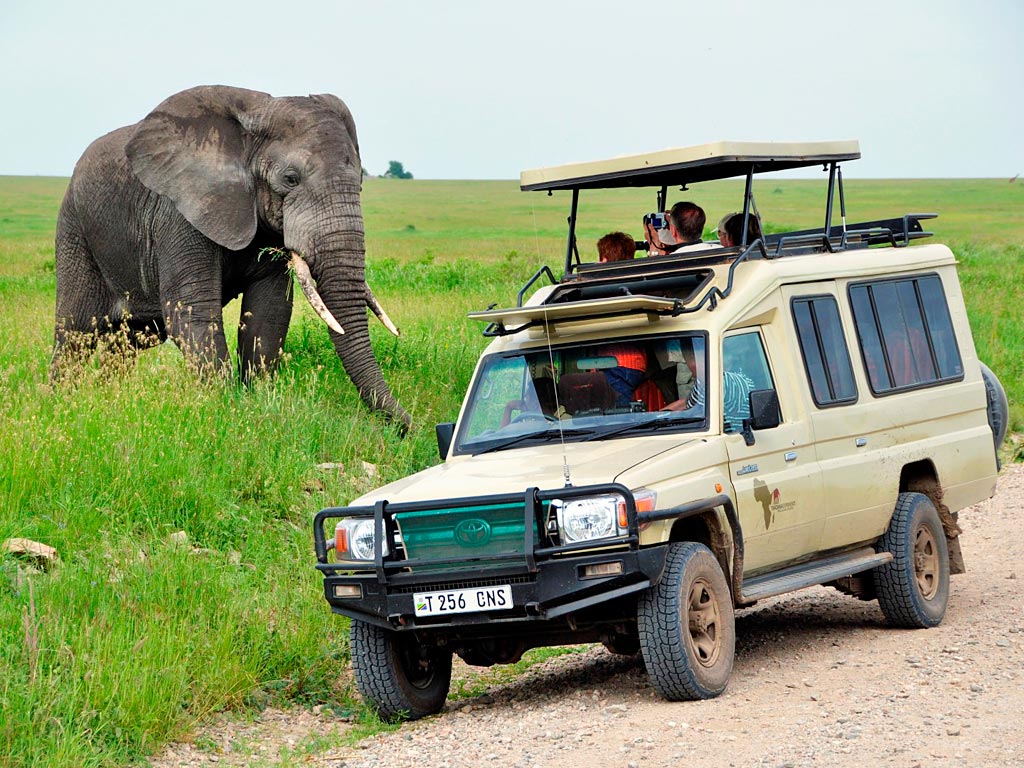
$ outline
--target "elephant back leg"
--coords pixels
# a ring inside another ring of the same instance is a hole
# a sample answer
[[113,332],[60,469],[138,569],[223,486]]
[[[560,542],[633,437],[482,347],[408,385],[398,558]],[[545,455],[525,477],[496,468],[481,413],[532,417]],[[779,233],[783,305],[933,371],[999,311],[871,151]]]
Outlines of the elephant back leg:
[[292,308],[291,275],[282,265],[280,269],[249,284],[244,290],[238,332],[238,349],[240,372],[243,381],[247,381],[251,376],[273,370],[278,363],[291,318]]
[[55,244],[56,298],[55,341],[50,376],[59,378],[90,355],[97,345],[98,340],[111,331],[111,316],[115,310],[116,298],[104,279],[84,237],[67,209],[69,204],[65,201],[58,219]]

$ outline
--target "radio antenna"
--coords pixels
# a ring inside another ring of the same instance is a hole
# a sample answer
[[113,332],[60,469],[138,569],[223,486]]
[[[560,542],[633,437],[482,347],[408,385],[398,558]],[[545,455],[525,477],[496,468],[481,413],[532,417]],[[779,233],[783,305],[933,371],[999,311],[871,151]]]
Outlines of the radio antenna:
[[[557,384],[558,372],[554,363],[547,309],[544,308],[544,329],[554,392],[555,406],[555,414],[559,431],[559,437],[563,461],[563,472],[565,487],[572,487],[571,478],[568,462],[563,428],[560,417],[561,405],[559,401]],[[537,252],[538,262],[541,256],[535,206],[531,201],[531,209],[535,234],[535,247]],[[551,196],[551,190],[548,195]]]

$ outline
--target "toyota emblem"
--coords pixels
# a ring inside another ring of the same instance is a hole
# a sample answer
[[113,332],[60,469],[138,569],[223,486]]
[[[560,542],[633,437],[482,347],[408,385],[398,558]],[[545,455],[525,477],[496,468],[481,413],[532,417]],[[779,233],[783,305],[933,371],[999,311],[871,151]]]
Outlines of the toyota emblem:
[[454,530],[454,537],[457,543],[463,546],[470,547],[476,547],[485,545],[490,542],[492,535],[491,527],[485,520],[473,518],[460,521],[456,526]]

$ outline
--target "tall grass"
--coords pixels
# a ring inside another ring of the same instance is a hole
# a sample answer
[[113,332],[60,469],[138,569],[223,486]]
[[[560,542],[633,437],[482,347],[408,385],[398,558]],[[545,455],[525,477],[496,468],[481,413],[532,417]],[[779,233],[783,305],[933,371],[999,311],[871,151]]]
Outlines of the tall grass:
[[[57,547],[62,562],[47,573],[30,573],[25,562],[0,554],[0,763],[13,766],[59,765],[112,766],[137,761],[217,711],[293,703],[326,703],[347,710],[355,707],[348,685],[346,623],[330,615],[313,562],[310,522],[315,511],[437,462],[433,423],[454,418],[484,340],[465,312],[512,300],[520,284],[543,262],[557,268],[564,255],[565,196],[523,195],[512,182],[367,182],[364,193],[369,282],[403,332],[397,340],[373,324],[373,345],[392,390],[415,417],[416,427],[405,439],[366,411],[341,368],[323,325],[298,301],[279,374],[246,388],[232,382],[195,380],[171,344],[103,368],[86,366],[73,384],[52,387],[47,378],[54,302],[53,227],[65,179],[0,179],[0,540],[22,536]],[[847,195],[867,218],[935,207],[944,214],[933,227],[951,241],[961,260],[964,289],[980,353],[1001,376],[1010,394],[1015,426],[1022,422],[1021,233],[1019,190],[1002,182],[850,182]],[[599,235],[613,229],[637,232],[638,213],[653,207],[649,194],[625,190],[584,197],[580,248],[588,254]],[[810,226],[821,217],[821,183],[773,181],[759,201],[766,219],[780,226]],[[736,207],[740,186],[721,182],[693,192],[713,218]],[[954,205],[959,213],[947,219],[943,205]],[[319,470],[325,461],[344,467]]]

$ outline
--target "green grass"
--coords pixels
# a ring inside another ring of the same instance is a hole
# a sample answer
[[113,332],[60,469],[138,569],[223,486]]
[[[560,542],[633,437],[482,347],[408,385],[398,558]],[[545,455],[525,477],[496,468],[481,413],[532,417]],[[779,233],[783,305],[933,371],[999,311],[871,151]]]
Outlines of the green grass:
[[[369,282],[403,333],[396,340],[374,323],[373,344],[392,389],[417,422],[405,440],[365,411],[333,352],[325,329],[299,301],[279,376],[244,389],[232,383],[195,381],[170,345],[141,354],[137,365],[85,370],[73,386],[52,388],[47,379],[54,307],[53,228],[66,179],[0,178],[0,538],[27,537],[57,547],[62,563],[49,574],[25,575],[12,557],[0,559],[0,765],[122,766],[157,751],[168,739],[185,736],[213,712],[320,703],[358,712],[347,683],[348,647],[344,621],[329,614],[313,564],[311,519],[316,510],[437,462],[433,423],[454,419],[484,339],[466,312],[513,299],[522,282],[544,262],[557,270],[563,258],[567,195],[522,194],[513,182],[367,181],[364,192]],[[1022,283],[1024,185],[986,181],[847,181],[850,221],[917,211],[938,211],[933,228],[961,257],[962,280],[980,354],[1000,376],[1010,395],[1015,430],[1024,417]],[[580,249],[592,254],[597,237],[614,228],[639,234],[639,214],[654,207],[649,193],[623,190],[583,196]],[[759,191],[760,208],[770,230],[814,225],[821,220],[823,181],[765,181]],[[699,200],[713,221],[736,206],[739,184],[717,182],[672,197]],[[360,734],[382,726],[362,712]],[[319,462],[340,462],[345,470],[321,472]],[[168,538],[178,530],[188,534],[187,546]],[[377,479],[369,480],[362,462],[376,465]],[[452,694],[470,695],[475,682]]]

